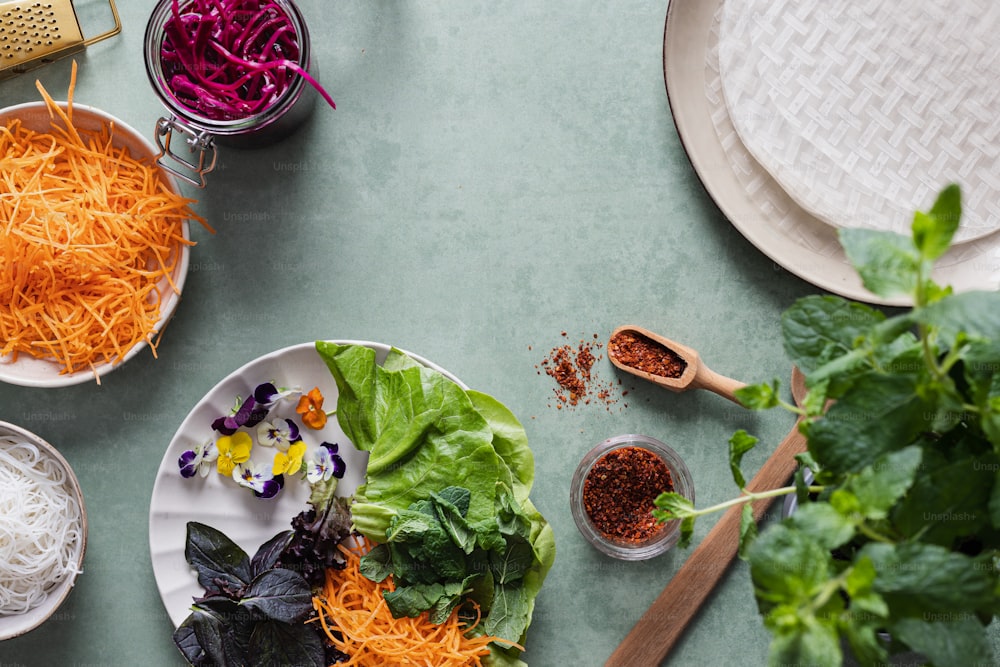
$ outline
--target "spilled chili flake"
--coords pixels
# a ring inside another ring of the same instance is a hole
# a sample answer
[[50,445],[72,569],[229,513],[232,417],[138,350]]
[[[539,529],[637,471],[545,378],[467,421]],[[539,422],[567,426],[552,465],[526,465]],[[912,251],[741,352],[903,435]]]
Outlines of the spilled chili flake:
[[[595,364],[603,358],[602,345],[597,334],[593,334],[592,338],[582,338],[575,344],[567,342],[552,348],[546,358],[536,366],[539,374],[543,372],[557,382],[554,391],[556,409],[590,404],[595,400],[609,408],[617,404],[628,392],[620,387],[622,381],[610,382],[601,380],[596,374]],[[565,331],[561,331],[561,337],[568,340],[569,334]]]

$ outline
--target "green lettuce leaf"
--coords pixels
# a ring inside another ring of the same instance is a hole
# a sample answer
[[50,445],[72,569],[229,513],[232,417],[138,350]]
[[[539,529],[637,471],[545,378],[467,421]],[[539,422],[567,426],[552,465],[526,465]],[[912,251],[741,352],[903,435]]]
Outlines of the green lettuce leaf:
[[[524,428],[508,408],[489,395],[462,388],[442,374],[393,349],[380,367],[373,351],[363,346],[317,342],[316,348],[338,384],[337,420],[355,446],[370,453],[365,483],[357,489],[351,507],[354,527],[379,545],[362,559],[362,574],[376,581],[393,575],[397,591],[385,597],[394,613],[412,615],[428,610],[434,619],[443,619],[469,595],[477,602],[486,616],[476,631],[521,644],[530,623],[536,598],[555,557],[554,532],[528,498],[534,479],[534,460]],[[489,665],[523,665],[516,649],[493,645]]]

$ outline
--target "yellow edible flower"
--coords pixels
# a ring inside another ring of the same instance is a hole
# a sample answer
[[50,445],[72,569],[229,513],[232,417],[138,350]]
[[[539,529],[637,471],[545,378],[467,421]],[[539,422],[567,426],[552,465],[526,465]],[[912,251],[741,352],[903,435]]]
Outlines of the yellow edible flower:
[[237,464],[245,462],[249,459],[252,446],[252,438],[245,432],[241,431],[230,435],[223,435],[216,441],[216,447],[218,451],[217,468],[219,473],[225,476],[231,476],[233,471]]
[[273,462],[272,471],[273,475],[290,474],[294,474],[299,471],[302,465],[302,461],[306,451],[306,444],[302,441],[297,441],[289,447],[288,452],[276,452]]

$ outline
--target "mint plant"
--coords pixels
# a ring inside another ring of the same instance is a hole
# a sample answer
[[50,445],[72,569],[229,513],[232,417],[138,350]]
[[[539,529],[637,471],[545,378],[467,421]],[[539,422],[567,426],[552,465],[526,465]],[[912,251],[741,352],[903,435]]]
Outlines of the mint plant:
[[[842,229],[838,238],[866,288],[881,298],[908,294],[913,305],[891,316],[869,306],[828,295],[801,298],[781,316],[784,347],[792,362],[804,372],[809,393],[801,408],[781,399],[779,381],[745,387],[738,395],[743,404],[754,409],[782,408],[803,417],[800,426],[809,443],[792,486],[758,493],[747,492],[739,461],[757,443],[754,437],[740,430],[730,440],[730,462],[740,495],[729,502],[699,510],[678,494],[663,494],[657,501],[657,518],[682,521],[682,543],[689,543],[696,518],[743,502],[740,556],[748,562],[758,607],[771,638],[769,664],[842,665],[845,647],[864,665],[884,664],[892,653],[909,649],[922,654],[932,666],[993,664],[987,627],[1000,610],[1000,292],[955,292],[931,279],[933,265],[948,249],[961,217],[961,192],[955,184],[942,190],[930,211],[915,213],[910,237],[876,230]],[[749,504],[757,498],[795,493],[799,506],[792,516],[756,531]]]

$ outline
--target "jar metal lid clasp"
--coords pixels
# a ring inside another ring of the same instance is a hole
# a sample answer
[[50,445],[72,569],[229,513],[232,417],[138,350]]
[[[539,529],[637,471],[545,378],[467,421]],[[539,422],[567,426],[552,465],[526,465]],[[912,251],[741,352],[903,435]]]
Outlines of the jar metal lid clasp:
[[[156,163],[175,176],[199,188],[204,188],[206,184],[205,176],[216,168],[217,154],[212,135],[205,131],[196,131],[173,117],[169,119],[160,117],[156,126],[156,142],[160,152],[156,157]],[[175,131],[183,135],[189,154],[197,153],[197,159],[185,157],[171,150],[171,141]],[[164,159],[169,158],[177,167]]]

